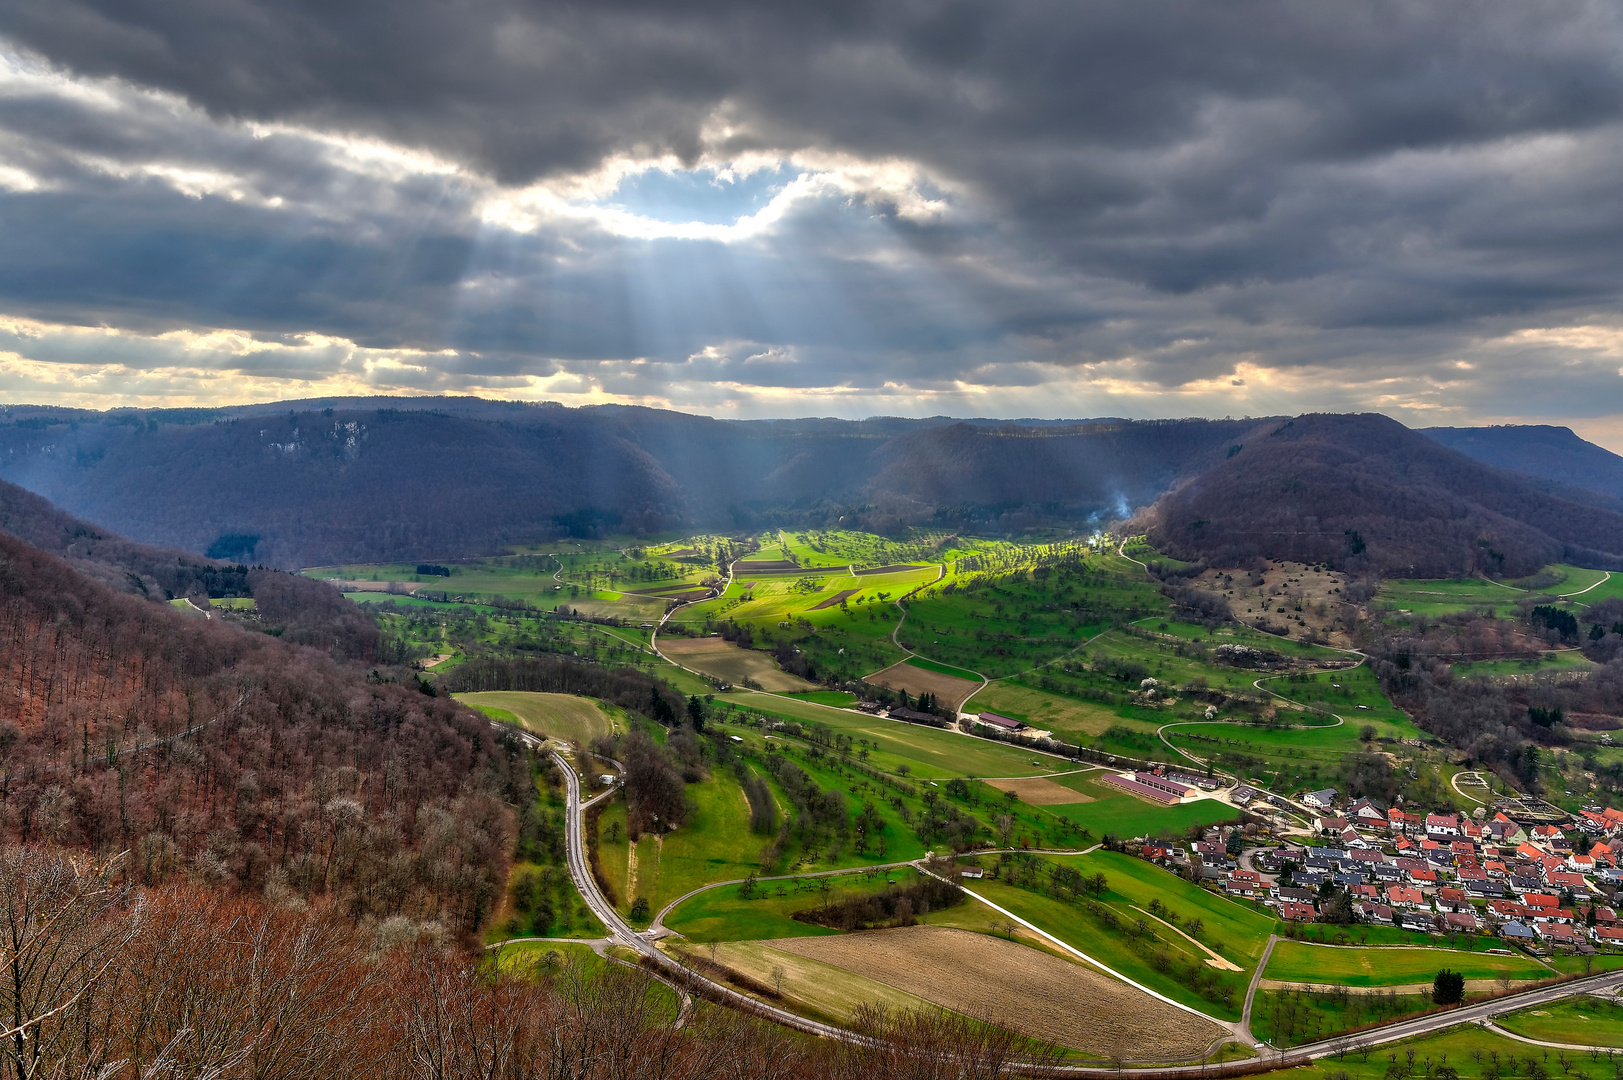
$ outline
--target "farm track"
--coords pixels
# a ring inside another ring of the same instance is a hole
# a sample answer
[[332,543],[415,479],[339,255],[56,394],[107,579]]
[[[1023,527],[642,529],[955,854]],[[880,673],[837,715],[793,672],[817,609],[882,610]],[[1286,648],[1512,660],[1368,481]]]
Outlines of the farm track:
[[1271,934],[1268,939],[1249,984],[1245,998],[1239,1028],[1247,1044],[1254,1044],[1255,1040],[1250,1028],[1255,996],[1263,979],[1263,974],[1268,964],[1275,946],[1281,938],[1276,934]]

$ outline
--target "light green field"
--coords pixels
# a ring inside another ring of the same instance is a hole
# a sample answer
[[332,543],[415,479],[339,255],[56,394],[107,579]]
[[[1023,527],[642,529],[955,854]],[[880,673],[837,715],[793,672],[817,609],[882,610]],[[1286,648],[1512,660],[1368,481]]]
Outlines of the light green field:
[[1394,579],[1383,583],[1375,602],[1382,607],[1401,612],[1434,616],[1452,614],[1477,608],[1513,610],[1515,601],[1526,595],[1522,590],[1477,579],[1452,580]]
[[1181,836],[1190,828],[1237,820],[1239,812],[1233,807],[1213,799],[1202,799],[1167,807],[1151,804],[1089,778],[1088,774],[1055,778],[1057,782],[1090,796],[1094,802],[1045,806],[1044,811],[1090,830],[1093,837],[1101,839],[1107,834],[1125,838],[1144,836]]
[[1569,604],[1581,606],[1594,603],[1614,595],[1623,595],[1623,576],[1565,565],[1553,565],[1540,572],[1553,581],[1536,588],[1527,588],[1537,577],[1518,582],[1497,583],[1480,579],[1449,580],[1397,579],[1384,582],[1376,598],[1376,604],[1395,613],[1407,612],[1418,615],[1437,616],[1458,613],[1476,608],[1493,609],[1498,616],[1514,615],[1516,600],[1537,596],[1564,597]]
[[1283,982],[1301,982],[1363,986],[1396,986],[1430,982],[1443,967],[1461,973],[1467,980],[1509,978],[1516,981],[1549,978],[1554,973],[1531,959],[1518,955],[1496,955],[1427,948],[1372,948],[1323,946],[1284,941],[1277,943],[1264,976]]
[[597,955],[588,945],[563,942],[521,941],[503,945],[486,953],[493,959],[501,972],[522,977],[541,978],[556,974],[567,966],[591,975],[599,971],[608,961]]
[[[512,691],[491,691],[455,695],[456,699],[476,708],[492,708],[516,717],[524,728],[533,733],[570,742],[583,748],[595,737],[613,734],[624,730],[624,723],[612,718],[592,699],[570,695]],[[492,719],[504,719],[493,715]]]
[[936,662],[919,656],[908,657],[905,663],[919,669],[973,682],[979,682],[979,677],[977,673],[970,670]]
[[1197,917],[1205,924],[1197,940],[1245,969],[1254,968],[1275,925],[1273,916],[1198,887],[1151,863],[1120,853],[1101,850],[1085,856],[1045,856],[1049,861],[1075,866],[1085,874],[1104,873],[1110,885],[1104,899],[1144,908],[1157,899],[1177,916],[1176,926],[1186,926]]
[[214,607],[238,611],[252,611],[258,609],[255,600],[251,597],[225,597],[223,598],[211,598],[210,604]]
[[1606,999],[1585,995],[1496,1018],[1496,1025],[1523,1036],[1544,1041],[1569,1043],[1610,1048],[1623,1047],[1623,1004],[1615,999]]
[[811,691],[785,695],[794,699],[835,708],[853,708],[857,701],[856,695],[843,691]]
[[825,725],[844,734],[877,744],[869,763],[888,772],[905,763],[915,777],[941,779],[959,776],[1025,776],[1044,775],[1071,767],[1062,759],[1041,755],[1012,746],[923,726],[908,724],[839,709],[828,708],[793,698],[750,691],[733,691],[719,700],[756,712]]
[[1577,649],[1546,652],[1533,660],[1511,660],[1467,662],[1452,665],[1452,671],[1457,676],[1469,678],[1517,676],[1550,672],[1587,672],[1596,666]]

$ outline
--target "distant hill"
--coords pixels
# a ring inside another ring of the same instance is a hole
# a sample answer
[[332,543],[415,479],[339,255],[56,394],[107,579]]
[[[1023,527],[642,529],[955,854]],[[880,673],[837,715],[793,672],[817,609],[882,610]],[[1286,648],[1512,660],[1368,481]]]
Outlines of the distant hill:
[[1194,455],[1223,444],[1250,423],[1208,420],[1018,424],[882,418],[867,420],[722,421],[668,411],[618,406],[571,408],[462,399],[384,399],[296,408],[265,406],[225,410],[120,410],[113,413],[14,407],[0,415],[0,476],[42,494],[72,512],[149,543],[281,567],[472,556],[561,535],[644,534],[669,530],[848,525],[884,531],[910,524],[1003,531],[1037,525],[1101,523],[1153,502]]
[[348,658],[369,659],[375,651],[378,631],[372,621],[329,584],[300,576],[199,556],[186,551],[137,543],[104,528],[73,516],[39,495],[0,480],[0,532],[66,561],[75,571],[116,590],[159,602],[179,597],[253,596],[263,627],[292,642],[317,646]]
[[1421,433],[1450,448],[1488,465],[1596,492],[1623,501],[1623,457],[1581,438],[1568,428],[1543,425],[1507,425],[1475,428],[1421,428]]
[[1151,541],[1173,556],[1238,566],[1258,556],[1368,568],[1392,575],[1430,577],[1480,573],[1520,577],[1556,560],[1609,569],[1623,568],[1623,514],[1596,503],[1604,500],[1566,488],[1555,492],[1522,476],[1479,463],[1385,417],[1366,415],[1311,415],[1261,424],[1234,441],[1233,449],[1194,464],[1183,480],[1142,517]]

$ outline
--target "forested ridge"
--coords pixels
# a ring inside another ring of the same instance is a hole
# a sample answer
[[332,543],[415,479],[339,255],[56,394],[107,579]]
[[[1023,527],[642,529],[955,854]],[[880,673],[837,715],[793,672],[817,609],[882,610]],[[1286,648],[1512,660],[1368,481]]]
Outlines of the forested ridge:
[[189,876],[229,889],[337,899],[356,918],[406,917],[461,934],[476,929],[500,891],[512,842],[513,810],[531,782],[524,752],[500,742],[484,720],[448,700],[422,695],[415,684],[382,681],[315,650],[111,590],[46,552],[0,534],[0,841],[77,847],[100,857],[128,850],[121,874],[150,886]]
[[1552,562],[1569,562],[1596,568],[1623,569],[1623,517],[1611,499],[1572,488],[1554,488],[1478,463],[1382,416],[1320,414],[1256,425],[1214,460],[1201,463],[1141,518],[1150,541],[1170,555],[1220,566],[1241,566],[1258,557],[1325,564],[1395,577],[1525,576]]

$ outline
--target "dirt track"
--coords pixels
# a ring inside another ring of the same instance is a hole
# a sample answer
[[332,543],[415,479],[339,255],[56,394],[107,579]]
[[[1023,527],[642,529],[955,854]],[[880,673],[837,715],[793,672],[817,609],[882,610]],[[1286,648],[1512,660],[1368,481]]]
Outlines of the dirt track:
[[819,961],[886,984],[956,1011],[991,1020],[1023,1033],[1107,1058],[1127,1060],[1184,1060],[1201,1057],[1225,1029],[1167,1005],[1091,969],[1020,944],[964,930],[921,926],[836,936],[784,939],[768,942],[774,948]]

